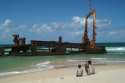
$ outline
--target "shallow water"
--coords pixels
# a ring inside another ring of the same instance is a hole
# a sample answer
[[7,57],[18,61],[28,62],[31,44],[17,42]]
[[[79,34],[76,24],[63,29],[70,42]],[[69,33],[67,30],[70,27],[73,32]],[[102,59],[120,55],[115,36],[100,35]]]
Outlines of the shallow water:
[[91,59],[95,61],[100,61],[106,63],[125,63],[125,47],[119,46],[121,47],[116,46],[118,47],[113,47],[109,46],[111,47],[106,47],[106,49],[108,53],[102,54],[72,54],[63,56],[59,55],[61,56],[12,56],[0,57],[0,76],[15,74],[31,72],[38,71],[45,71],[43,70],[54,68],[54,65],[51,65],[52,62],[64,62],[69,61],[71,62],[76,61],[87,60]]

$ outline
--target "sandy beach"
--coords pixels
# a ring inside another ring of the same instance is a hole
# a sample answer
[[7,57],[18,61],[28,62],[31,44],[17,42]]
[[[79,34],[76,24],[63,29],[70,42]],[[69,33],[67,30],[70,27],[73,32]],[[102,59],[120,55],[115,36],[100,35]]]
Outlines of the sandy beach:
[[60,68],[56,69],[49,70],[42,72],[37,72],[29,73],[14,75],[3,77],[0,78],[0,83],[124,83],[125,81],[125,64],[110,64],[106,65],[97,65],[95,66],[96,72],[96,74],[87,76],[84,72],[84,77],[77,77],[75,76],[77,67]]

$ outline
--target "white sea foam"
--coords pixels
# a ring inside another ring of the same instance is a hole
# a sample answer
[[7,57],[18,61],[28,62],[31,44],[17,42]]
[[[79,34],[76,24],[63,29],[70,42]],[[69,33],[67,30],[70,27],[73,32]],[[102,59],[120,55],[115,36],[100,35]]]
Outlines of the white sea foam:
[[106,60],[106,58],[90,58],[93,60]]
[[32,68],[26,70],[18,71],[4,72],[0,73],[0,77],[3,76],[13,75],[25,73],[35,72],[39,71],[43,71],[51,69],[55,68],[54,67],[54,66],[49,64],[52,63],[50,61],[46,61],[46,62],[39,63],[35,65],[32,66]]
[[46,61],[41,63],[35,64],[38,66],[43,65],[47,65],[51,63],[50,61]]
[[94,64],[114,64],[125,63],[125,60],[124,59],[112,58],[100,58],[96,57],[98,58],[94,57],[92,58],[87,59],[83,60],[81,60],[75,59],[77,60],[73,59],[69,59],[68,61],[69,63],[73,62],[77,62],[75,63],[79,62],[83,62],[87,60],[92,60]]
[[44,61],[46,62],[39,63],[34,66],[35,68],[40,69],[51,69],[55,67],[49,63],[52,63],[49,61]]
[[18,71],[14,71],[12,72],[4,72],[0,73],[0,76],[3,76],[12,75],[18,74],[22,73]]
[[91,58],[91,60],[96,61],[98,63],[110,64],[114,64],[125,63],[125,60],[124,59],[112,58]]
[[106,51],[109,52],[125,52],[125,47],[106,47]]
[[118,60],[116,61],[110,60],[109,62],[108,60],[104,62],[109,63],[114,63],[112,64],[117,63],[125,63],[125,61]]
[[80,61],[78,62],[85,61],[87,60],[82,60],[76,59],[69,59],[66,61],[71,62],[77,62]]
[[51,62],[49,61],[44,61],[46,62],[39,63],[35,65],[35,67],[42,68],[49,66]]
[[43,70],[35,69],[29,69],[27,70],[17,71],[5,72],[0,73],[0,77],[3,76],[13,75],[25,73],[34,72],[38,71],[42,71]]

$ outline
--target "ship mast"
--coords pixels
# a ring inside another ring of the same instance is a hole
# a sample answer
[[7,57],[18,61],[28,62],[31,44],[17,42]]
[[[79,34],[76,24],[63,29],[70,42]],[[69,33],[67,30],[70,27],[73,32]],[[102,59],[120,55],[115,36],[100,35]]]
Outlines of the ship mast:
[[[84,17],[84,21],[83,26],[84,24],[84,30],[85,28],[84,33],[82,39],[82,43],[84,43],[85,47],[88,48],[95,48],[96,46],[96,11],[93,7],[92,9],[91,2],[91,0],[87,0],[89,1],[89,6],[90,12]],[[91,15],[93,18],[93,35],[92,40],[89,39],[88,34],[88,19]]]

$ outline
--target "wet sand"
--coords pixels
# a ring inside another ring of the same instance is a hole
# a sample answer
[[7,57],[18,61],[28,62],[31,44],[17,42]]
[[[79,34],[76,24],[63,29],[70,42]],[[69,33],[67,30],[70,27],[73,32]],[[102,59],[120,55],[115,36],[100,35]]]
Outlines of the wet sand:
[[107,64],[109,65],[97,65],[95,66],[96,72],[96,74],[87,76],[85,72],[84,71],[84,76],[82,77],[77,77],[75,76],[77,67],[73,67],[59,68],[54,69],[45,71],[43,72],[37,72],[21,74],[13,75],[2,77],[0,79],[0,83],[124,83],[125,81],[125,64],[109,64],[111,65]]

